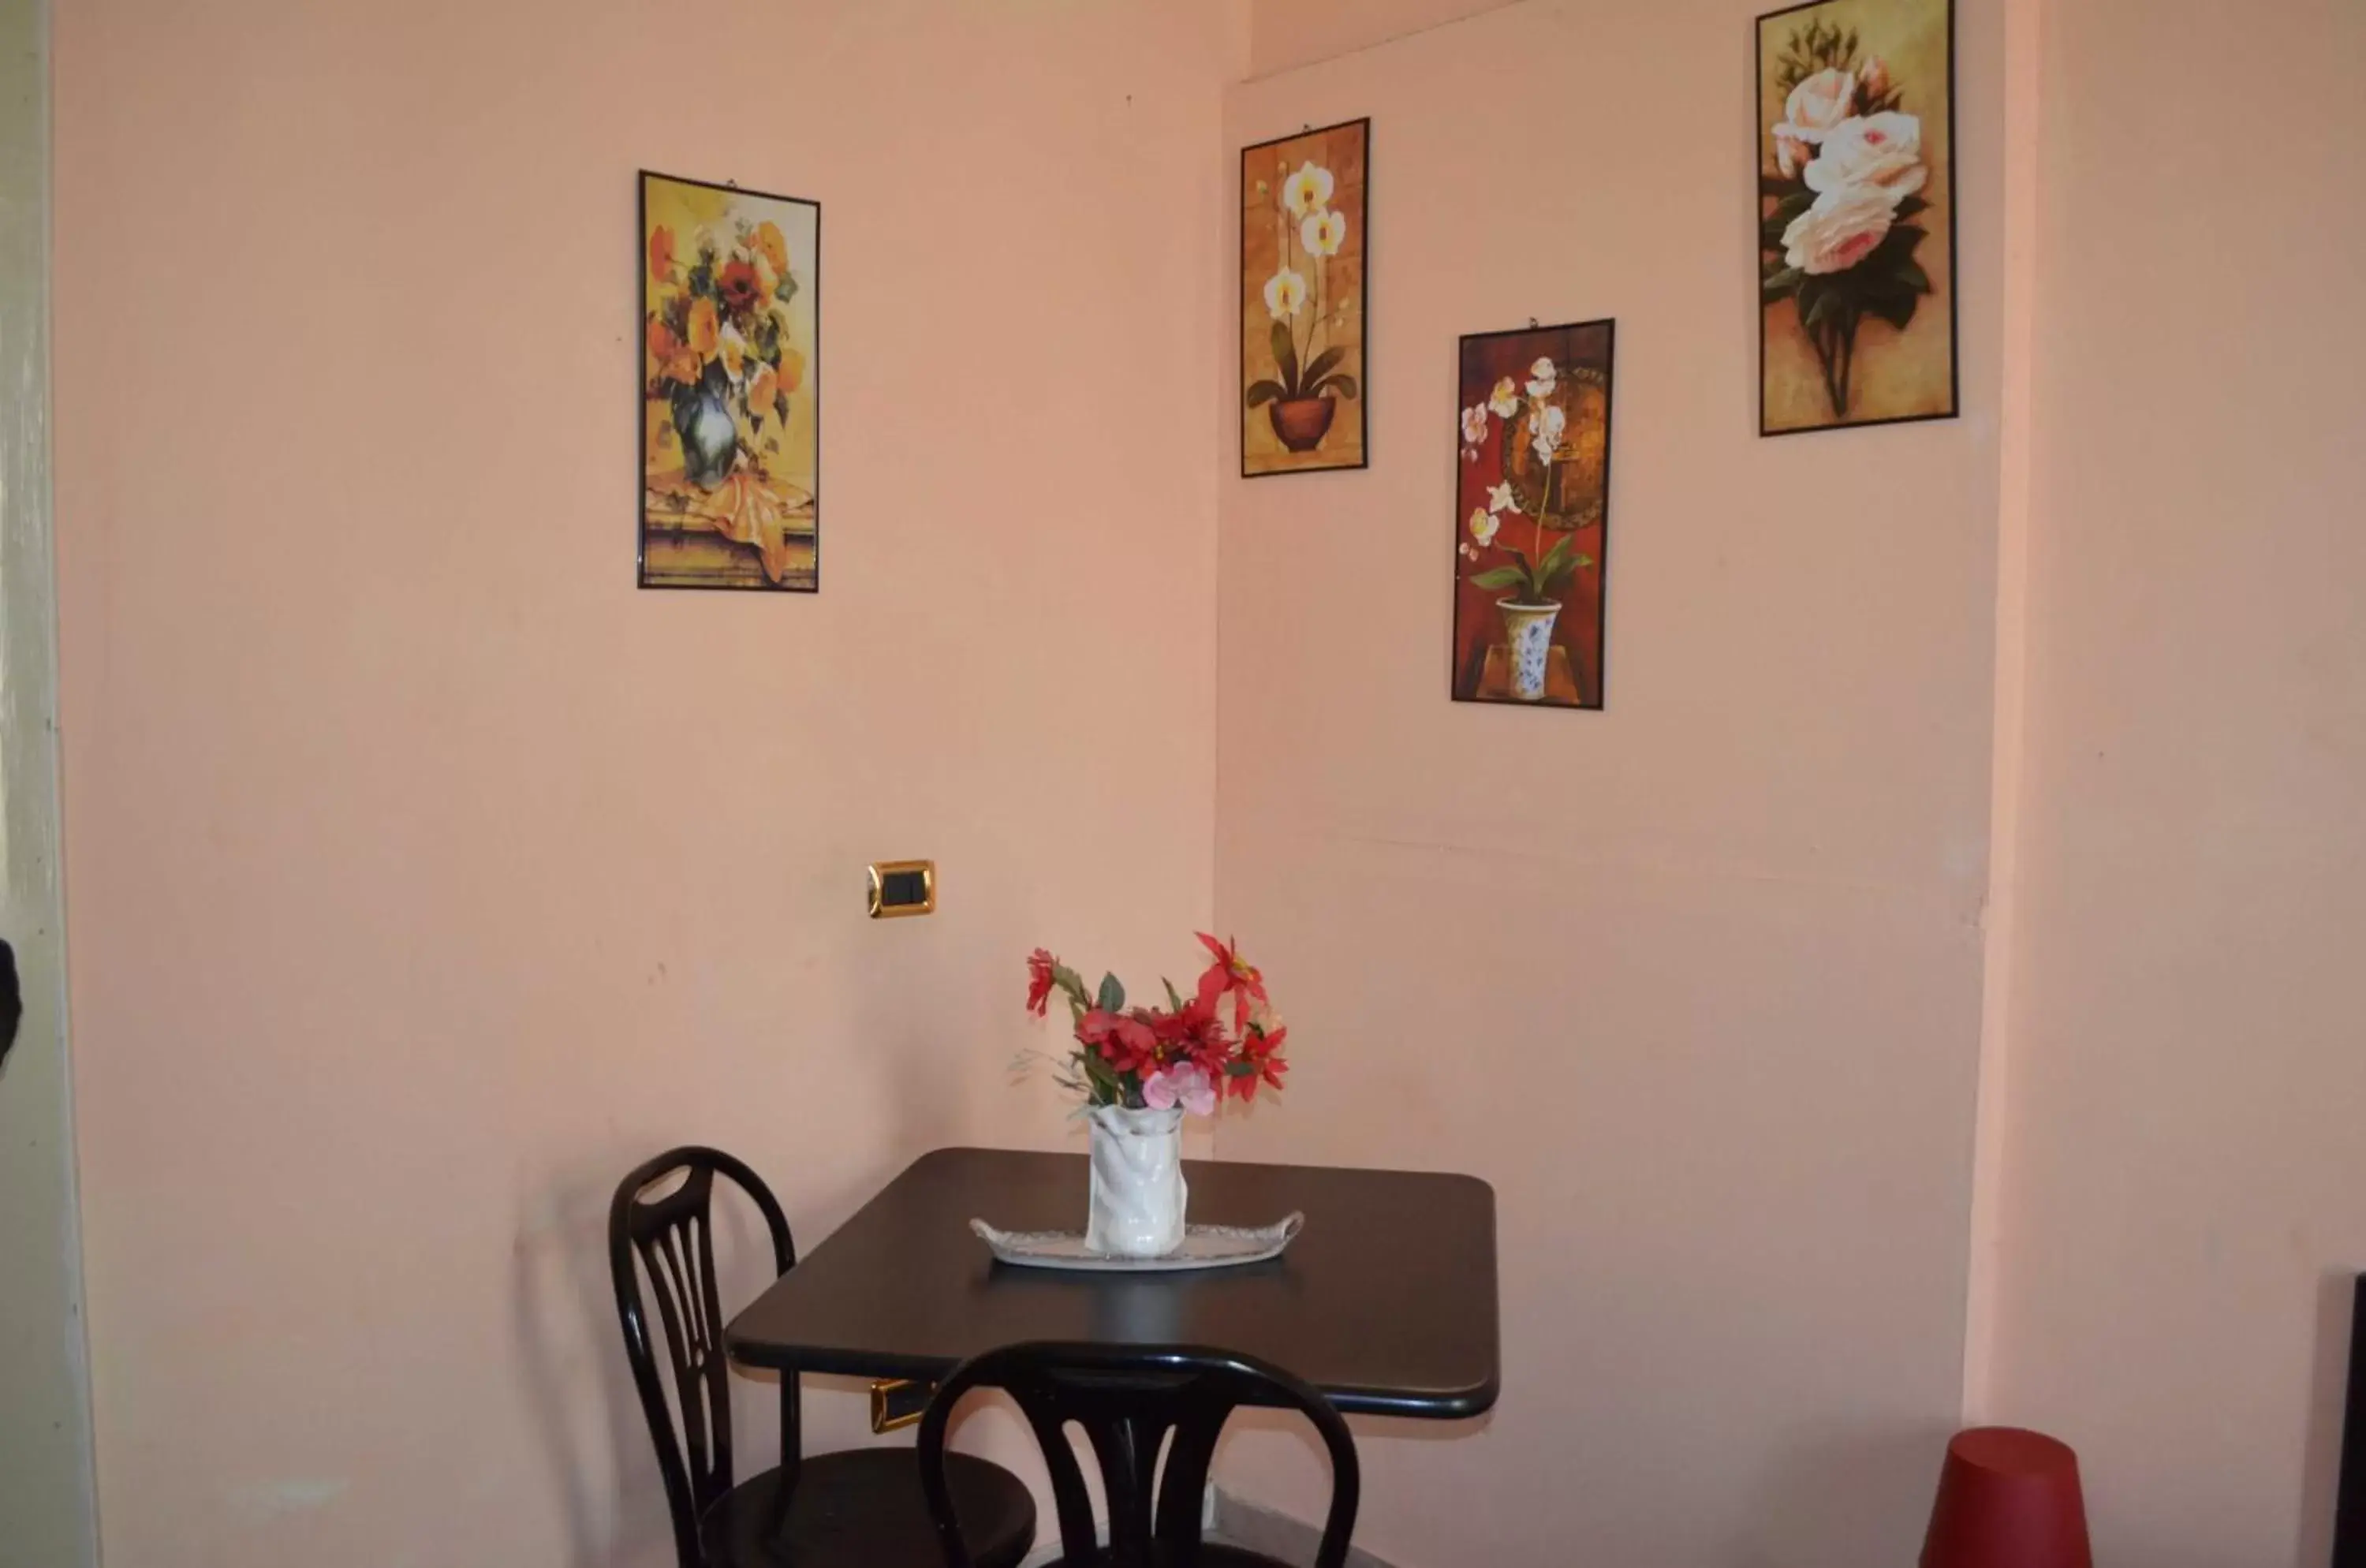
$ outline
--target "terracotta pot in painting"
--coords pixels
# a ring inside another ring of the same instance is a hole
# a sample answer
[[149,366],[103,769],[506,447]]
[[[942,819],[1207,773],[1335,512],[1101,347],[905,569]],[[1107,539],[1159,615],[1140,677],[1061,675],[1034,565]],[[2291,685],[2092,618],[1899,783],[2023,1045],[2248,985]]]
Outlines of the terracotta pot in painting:
[[1268,405],[1270,421],[1278,437],[1290,452],[1301,453],[1314,450],[1331,426],[1335,413],[1335,400],[1325,396],[1271,401]]

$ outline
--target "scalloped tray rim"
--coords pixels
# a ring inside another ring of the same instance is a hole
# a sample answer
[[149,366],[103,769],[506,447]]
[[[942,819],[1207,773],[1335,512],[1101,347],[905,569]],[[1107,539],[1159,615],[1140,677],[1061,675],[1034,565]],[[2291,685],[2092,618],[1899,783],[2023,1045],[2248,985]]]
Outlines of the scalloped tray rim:
[[[1143,1273],[1190,1271],[1242,1266],[1278,1258],[1303,1228],[1304,1214],[1297,1211],[1265,1227],[1187,1224],[1185,1244],[1176,1252],[1155,1258],[1135,1258],[1089,1253],[1081,1249],[1085,1233],[1075,1231],[1004,1232],[978,1217],[970,1220],[970,1228],[989,1248],[997,1261],[1019,1267],[1088,1272]],[[1239,1251],[1192,1252],[1193,1242],[1242,1247]],[[1042,1251],[1053,1243],[1076,1250]]]

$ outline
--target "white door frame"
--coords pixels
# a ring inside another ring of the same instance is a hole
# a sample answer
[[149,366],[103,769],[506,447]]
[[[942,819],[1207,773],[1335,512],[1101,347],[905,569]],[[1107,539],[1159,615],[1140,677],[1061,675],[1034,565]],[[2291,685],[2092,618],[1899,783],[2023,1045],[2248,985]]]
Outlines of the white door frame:
[[16,949],[26,1006],[17,1040],[0,1073],[0,1568],[97,1568],[92,1435],[66,1025],[57,771],[55,593],[50,485],[49,278],[50,212],[49,27],[47,0],[0,0],[0,934]]

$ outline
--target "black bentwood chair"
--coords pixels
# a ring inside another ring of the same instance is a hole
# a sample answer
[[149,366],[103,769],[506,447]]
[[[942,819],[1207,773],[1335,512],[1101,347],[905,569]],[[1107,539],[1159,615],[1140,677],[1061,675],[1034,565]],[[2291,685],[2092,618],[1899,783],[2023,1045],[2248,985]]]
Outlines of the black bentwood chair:
[[[953,1407],[975,1387],[1000,1388],[1020,1407],[1043,1452],[1057,1504],[1065,1568],[1283,1568],[1274,1559],[1238,1548],[1201,1542],[1201,1509],[1212,1451],[1230,1414],[1244,1405],[1293,1409],[1306,1416],[1327,1449],[1333,1471],[1332,1498],[1313,1568],[1344,1568],[1360,1494],[1357,1450],[1344,1420],[1319,1392],[1288,1372],[1248,1357],[1214,1349],[1082,1344],[1024,1344],[986,1352],[959,1366],[939,1387],[918,1428],[920,1472],[946,1568],[975,1568],[971,1517],[943,1443]],[[1097,1456],[1109,1510],[1109,1546],[1100,1547],[1083,1472],[1065,1428],[1071,1421],[1084,1429]]]
[[[638,1166],[618,1186],[609,1213],[610,1260],[628,1359],[658,1454],[682,1568],[932,1568],[940,1554],[913,1456],[889,1448],[802,1455],[798,1379],[783,1376],[780,1404],[783,1464],[734,1486],[728,1361],[722,1348],[711,1217],[714,1178],[720,1174],[742,1189],[765,1219],[779,1274],[794,1266],[794,1251],[786,1218],[772,1192],[744,1163],[718,1150],[693,1146],[675,1149]],[[953,1455],[941,1466],[966,1521],[965,1544],[982,1568],[1014,1568],[1032,1546],[1036,1510],[1028,1488],[1006,1470],[972,1456]],[[636,1255],[655,1296],[681,1425],[670,1412],[649,1330]],[[679,1174],[681,1185],[656,1197],[646,1190]]]

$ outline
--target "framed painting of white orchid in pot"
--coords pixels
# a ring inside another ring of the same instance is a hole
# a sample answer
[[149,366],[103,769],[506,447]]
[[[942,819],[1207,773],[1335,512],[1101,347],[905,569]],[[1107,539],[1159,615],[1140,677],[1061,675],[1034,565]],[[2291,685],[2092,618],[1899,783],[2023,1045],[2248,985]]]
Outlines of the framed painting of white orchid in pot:
[[1247,147],[1241,152],[1241,468],[1244,477],[1367,467],[1366,367],[1369,120],[1360,119]]
[[1594,710],[1604,706],[1605,592],[1615,321],[1606,320],[1463,336],[1459,344],[1452,697],[1457,700]]
[[1817,0],[1757,18],[1761,318],[1761,434],[1771,434],[1955,416],[1958,411],[1954,170],[1952,0]]

